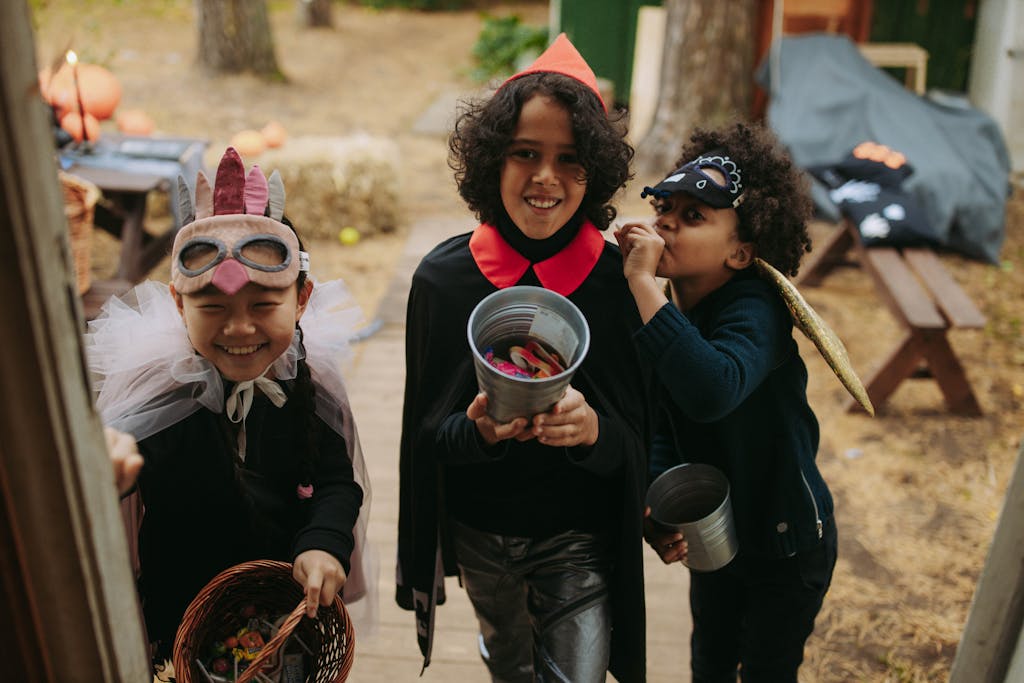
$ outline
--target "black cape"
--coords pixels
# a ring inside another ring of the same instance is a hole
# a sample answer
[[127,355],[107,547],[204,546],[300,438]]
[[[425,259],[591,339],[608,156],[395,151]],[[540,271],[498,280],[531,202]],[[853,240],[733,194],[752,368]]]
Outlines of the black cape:
[[298,429],[311,427],[297,412],[295,400],[277,409],[265,396],[256,395],[246,421],[248,437],[245,462],[239,464],[227,417],[203,408],[175,424],[140,441],[137,447],[146,460],[138,481],[145,510],[139,534],[140,572],[139,591],[149,639],[159,644],[157,651],[168,656],[179,624],[190,602],[218,572],[245,561],[268,559],[292,562],[299,553],[316,548],[332,553],[348,574],[354,544],[353,530],[364,496],[354,478],[344,439],[315,417],[319,427],[316,439],[320,456],[313,471],[314,496],[303,500],[296,495],[296,487],[301,481]]
[[[439,428],[448,416],[464,412],[478,391],[466,329],[470,314],[479,301],[498,289],[479,268],[469,248],[471,232],[445,240],[424,257],[413,276],[407,311],[406,362],[407,370],[401,440],[399,534],[396,600],[403,609],[415,610],[418,641],[425,667],[431,662],[435,607],[444,602],[444,576],[459,575],[449,536],[445,496],[446,466],[439,461]],[[622,493],[607,502],[622,512],[608,515],[615,521],[608,535],[614,545],[612,587],[613,626],[610,670],[621,683],[645,680],[645,625],[642,553],[642,506],[649,435],[649,382],[631,338],[642,323],[622,272],[621,253],[616,245],[604,242],[586,279],[573,292],[562,292],[584,313],[591,330],[591,348],[572,381],[600,417],[599,441],[579,459],[570,457],[566,448],[559,449],[580,468],[614,483],[611,488]],[[514,284],[542,286],[534,270],[529,268]],[[520,444],[511,440],[504,458],[514,457]]]

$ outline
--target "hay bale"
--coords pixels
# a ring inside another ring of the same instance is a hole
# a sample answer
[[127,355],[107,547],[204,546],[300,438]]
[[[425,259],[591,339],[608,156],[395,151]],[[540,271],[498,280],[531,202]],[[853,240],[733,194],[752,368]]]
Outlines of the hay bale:
[[389,139],[362,134],[345,137],[308,136],[291,138],[282,147],[265,151],[257,161],[266,174],[276,169],[281,173],[287,192],[285,211],[303,237],[335,239],[343,227],[354,226],[363,236],[392,231],[400,224],[401,187],[399,177],[399,152],[396,144]]

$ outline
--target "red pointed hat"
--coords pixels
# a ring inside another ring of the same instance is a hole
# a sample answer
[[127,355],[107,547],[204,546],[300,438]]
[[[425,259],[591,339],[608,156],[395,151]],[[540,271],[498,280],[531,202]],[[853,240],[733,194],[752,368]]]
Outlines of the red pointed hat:
[[561,33],[547,49],[528,67],[507,79],[502,86],[516,79],[531,73],[549,72],[560,73],[581,82],[593,91],[607,112],[607,108],[598,89],[597,80],[593,71],[575,47],[569,40],[565,33]]

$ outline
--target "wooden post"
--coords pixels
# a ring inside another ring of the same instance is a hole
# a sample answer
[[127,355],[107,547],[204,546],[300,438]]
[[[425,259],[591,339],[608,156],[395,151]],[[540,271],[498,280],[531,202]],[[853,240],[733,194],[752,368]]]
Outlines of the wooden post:
[[4,301],[0,324],[0,562],[0,606],[7,608],[0,620],[0,639],[5,678],[30,681],[151,681],[118,499],[102,433],[83,366],[81,308],[70,263],[67,230],[54,160],[54,140],[45,108],[38,94],[34,39],[26,2],[0,2],[0,197],[0,287]]
[[332,0],[297,0],[296,4],[297,8],[300,26],[307,28],[329,28],[333,27]]
[[1024,623],[1024,441],[1006,493],[1003,506],[986,562],[979,580],[963,634],[953,664],[949,681],[955,683],[1009,683],[1008,672],[1021,636]]

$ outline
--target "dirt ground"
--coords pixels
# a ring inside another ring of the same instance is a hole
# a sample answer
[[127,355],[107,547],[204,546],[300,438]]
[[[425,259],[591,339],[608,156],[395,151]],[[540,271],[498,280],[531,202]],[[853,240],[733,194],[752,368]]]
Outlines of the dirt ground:
[[[1019,184],[1008,207],[1002,263],[995,267],[944,254],[945,265],[988,317],[984,330],[951,332],[951,342],[963,362],[985,415],[980,418],[951,418],[933,381],[905,382],[874,418],[841,411],[844,391],[810,344],[799,338],[811,375],[809,393],[822,426],[821,467],[835,494],[841,542],[839,562],[831,590],[807,650],[803,681],[941,681],[947,678],[1024,434],[1024,191]],[[193,64],[196,41],[190,0],[150,0],[125,3],[38,0],[33,2],[39,64],[47,64],[71,42],[83,61],[101,63],[113,71],[124,87],[121,108],[140,107],[153,117],[161,134],[202,137],[210,141],[207,167],[211,169],[233,133],[279,120],[293,137],[312,135],[350,136],[362,132],[393,139],[401,153],[399,176],[402,224],[392,233],[368,236],[352,247],[325,240],[310,244],[316,274],[325,279],[340,276],[348,282],[370,318],[385,291],[411,223],[422,217],[445,216],[468,229],[472,222],[456,194],[446,162],[444,135],[413,132],[418,117],[447,93],[471,93],[478,87],[465,76],[472,66],[470,50],[481,28],[481,15],[475,10],[435,14],[367,9],[351,4],[335,4],[335,29],[310,31],[297,27],[291,1],[270,2],[277,55],[288,82],[266,84],[250,76],[212,77],[199,73]],[[808,300],[842,337],[861,376],[866,377],[901,334],[867,276],[857,268],[842,268],[830,275],[822,287],[804,290]],[[518,12],[527,23],[547,23],[547,2],[494,6],[494,13]],[[110,274],[116,247],[98,234],[93,267],[96,277]],[[634,189],[623,198],[622,215],[647,215]],[[165,220],[156,201],[150,223]],[[833,228],[816,224],[818,238]],[[165,264],[151,276],[167,277]]]

